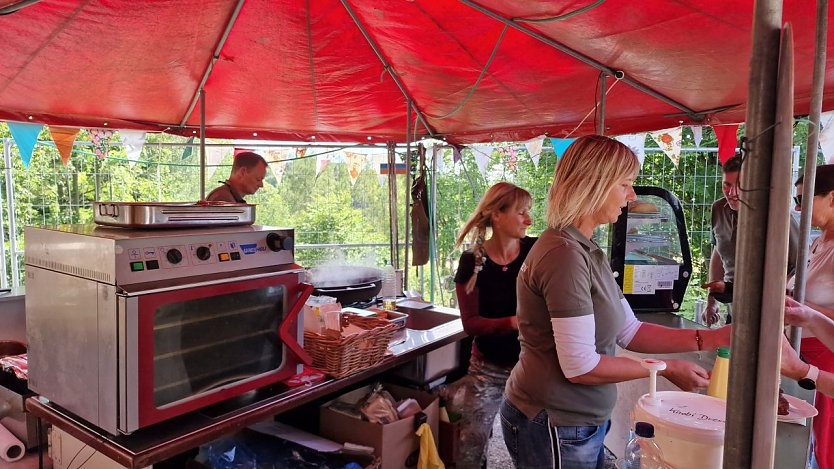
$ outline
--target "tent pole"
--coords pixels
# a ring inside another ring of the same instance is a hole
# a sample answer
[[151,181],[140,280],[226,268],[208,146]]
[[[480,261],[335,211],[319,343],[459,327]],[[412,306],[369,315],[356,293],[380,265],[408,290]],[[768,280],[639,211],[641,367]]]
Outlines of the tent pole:
[[[382,53],[380,48],[372,38],[368,32],[346,0],[341,0],[342,4],[376,55],[386,71],[391,77],[411,106],[413,106],[414,100],[395,72],[393,67],[387,60]],[[420,112],[416,111],[417,118],[423,125],[431,138],[437,138],[434,130],[426,121]],[[409,125],[408,131],[411,132],[412,125]],[[407,191],[410,191],[410,187],[407,187]],[[411,112],[409,107],[409,118]]]
[[403,267],[404,275],[404,290],[408,290],[409,268],[410,232],[410,222],[411,216],[410,212],[411,196],[411,170],[411,142],[412,118],[412,101],[408,98],[407,103],[406,153],[405,161],[406,167],[405,196],[405,232],[404,255],[404,263]]
[[398,225],[398,211],[396,171],[396,163],[395,142],[388,142],[387,146],[388,152],[387,156],[388,166],[389,213],[389,227],[390,253],[391,263],[395,269],[400,269],[399,252]]
[[702,121],[704,112],[700,113],[672,99],[625,75],[623,71],[618,71],[550,38],[522,26],[518,22],[503,17],[470,0],[459,0],[463,3],[513,28],[541,41],[578,60],[609,75],[621,80],[634,88],[647,94],[682,111],[694,121]]
[[206,137],[205,128],[205,90],[201,89],[199,94],[200,98],[200,166],[199,164],[200,172],[200,176],[199,180],[200,186],[200,200],[205,200],[206,172],[206,154],[205,141]]
[[200,96],[200,92],[204,89],[207,80],[211,73],[214,65],[219,58],[222,49],[239,14],[245,0],[238,0],[232,13],[225,27],[224,31],[213,52],[210,60],[204,72],[200,82],[187,110],[184,115],[180,123],[179,127],[184,127],[189,117],[196,106]]
[[[811,223],[811,215],[813,207],[816,167],[816,160],[819,137],[821,110],[823,95],[825,73],[828,13],[828,0],[817,0],[815,47],[815,56],[808,128],[808,135],[805,161],[802,198],[803,202],[800,218],[800,239],[796,262],[795,284],[793,296],[800,303],[805,303],[805,287]],[[790,334],[791,343],[796,350],[800,351],[801,327],[790,327]]]
[[[734,411],[727,412],[723,464],[725,468],[756,468],[773,467],[776,430],[776,404],[778,389],[781,320],[787,256],[788,206],[787,192],[780,194],[778,189],[789,190],[783,178],[790,179],[789,152],[774,159],[775,142],[787,131],[789,140],[793,122],[777,122],[777,97],[782,8],[782,0],[756,0],[754,7],[746,128],[745,156],[740,174],[739,186],[742,200],[737,229],[736,264],[732,350],[727,408]],[[783,242],[784,252],[767,251],[768,242],[775,246]],[[781,220],[772,211],[780,208],[785,211]],[[779,202],[779,195],[784,195],[783,207],[770,202]],[[787,173],[777,166],[781,163],[787,163]],[[776,303],[765,303],[764,299],[774,297]]]

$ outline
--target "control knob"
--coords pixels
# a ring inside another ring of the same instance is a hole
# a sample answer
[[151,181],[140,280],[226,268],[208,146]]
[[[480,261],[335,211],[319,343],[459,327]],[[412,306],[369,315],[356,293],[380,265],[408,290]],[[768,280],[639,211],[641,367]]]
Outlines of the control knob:
[[268,248],[273,251],[290,250],[294,249],[294,239],[290,236],[282,236],[276,233],[269,233],[266,238],[266,243]]
[[166,253],[166,257],[168,261],[172,264],[177,264],[181,262],[183,257],[181,252],[175,248],[171,248]]
[[196,250],[196,254],[197,258],[203,261],[204,261],[208,260],[211,256],[211,252],[209,248],[205,246],[199,246]]

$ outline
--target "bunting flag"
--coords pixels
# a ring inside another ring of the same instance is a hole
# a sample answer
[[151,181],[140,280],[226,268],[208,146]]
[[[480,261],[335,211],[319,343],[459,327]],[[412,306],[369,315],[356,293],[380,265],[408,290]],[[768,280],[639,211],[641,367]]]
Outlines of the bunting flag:
[[56,126],[49,126],[50,133],[62,160],[63,164],[66,166],[70,159],[76,137],[80,130],[79,128]]
[[718,153],[719,159],[722,165],[728,160],[735,155],[738,143],[738,139],[737,135],[739,124],[733,125],[716,125],[712,126],[718,142]]
[[434,167],[437,172],[442,172],[445,167],[445,162],[443,157],[444,149],[441,145],[436,144],[432,147],[434,163]]
[[696,148],[700,148],[700,144],[702,140],[703,132],[703,127],[701,126],[690,126],[691,131],[692,131]]
[[38,136],[43,127],[43,124],[16,122],[9,121],[7,124],[11,133],[12,137],[17,144],[24,168],[28,168],[34,148],[37,142]]
[[462,158],[461,154],[461,150],[459,146],[454,146],[452,147],[453,151],[453,164],[459,162]]
[[129,167],[132,167],[139,158],[145,143],[146,133],[142,131],[132,130],[120,130],[119,133],[121,140],[125,147],[127,157],[129,161]]
[[195,138],[196,137],[189,137],[187,140],[186,144],[181,155],[181,160],[184,160],[183,161],[188,159],[192,156],[193,152],[193,146]]
[[643,132],[634,134],[617,136],[615,139],[626,145],[634,152],[638,159],[641,167],[642,167],[645,157],[645,141],[647,133]]
[[822,152],[827,163],[834,163],[834,111],[822,112],[820,122],[822,127],[819,136],[819,141]]
[[307,148],[305,147],[299,147],[295,148],[295,157],[296,159],[303,158],[306,154]]
[[86,130],[89,132],[93,146],[94,151],[97,157],[101,159],[106,159],[109,153],[110,141],[113,135],[113,131],[109,129],[97,128],[91,128]]
[[367,157],[366,155],[359,153],[344,151],[348,171],[352,185],[356,185],[355,184],[362,170],[362,167]]
[[557,158],[557,160],[561,158],[568,146],[576,140],[572,138],[550,138],[552,146]]
[[508,168],[510,171],[517,172],[518,168],[517,161],[516,150],[511,146],[507,147],[499,147],[497,150],[501,156],[506,168]]
[[529,155],[533,162],[534,167],[538,168],[538,163],[543,145],[545,136],[540,136],[524,142],[524,145]]
[[477,166],[481,174],[484,175],[486,172],[487,165],[494,149],[494,147],[492,146],[481,145],[471,146],[476,162]]
[[290,149],[269,149],[265,152],[264,157],[268,164],[269,168],[273,174],[276,180],[276,184],[280,184],[287,164],[286,160],[290,153]]
[[245,148],[241,148],[235,147],[233,151],[233,156],[235,156],[239,154],[239,153],[248,152],[255,152],[255,150],[253,149]]
[[218,165],[222,162],[225,157],[229,152],[228,147],[212,146],[206,146],[206,166],[210,168]]
[[675,167],[677,167],[680,159],[682,140],[682,127],[677,127],[651,132],[648,133],[658,145],[663,152],[669,157]]
[[317,177],[327,166],[330,162],[329,156],[326,154],[317,154],[316,157],[316,169],[315,173]]
[[[395,174],[399,175],[401,174],[403,175],[407,173],[407,169],[405,163],[397,163],[395,166]],[[381,163],[379,166],[379,175],[388,175],[388,171],[389,167],[388,163]]]

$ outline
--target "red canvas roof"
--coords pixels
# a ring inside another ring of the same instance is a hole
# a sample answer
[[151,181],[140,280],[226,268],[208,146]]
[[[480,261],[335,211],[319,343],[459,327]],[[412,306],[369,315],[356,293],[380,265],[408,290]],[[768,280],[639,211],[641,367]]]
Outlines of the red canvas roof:
[[[559,43],[600,64],[625,74],[626,79],[681,104],[677,107],[620,81],[611,88],[605,107],[607,134],[620,134],[699,122],[699,113],[707,111],[704,123],[730,123],[744,120],[751,41],[753,0],[707,0],[695,2],[667,0],[608,0],[587,11],[559,21],[517,23],[538,37],[511,27],[501,36],[505,24],[495,18],[538,19],[560,16],[587,5],[591,0],[555,2],[550,1],[478,0],[487,13],[465,2],[446,0],[247,0],[231,22],[237,2],[228,0],[106,1],[45,0],[0,18],[0,119],[89,127],[134,128],[191,134],[200,122],[199,106],[191,108],[204,75],[208,137],[255,138],[308,141],[381,141],[406,139],[406,98],[386,68],[387,63],[434,133],[457,143],[522,140],[548,132],[549,136],[579,135],[594,132],[594,102],[599,70],[544,42]],[[808,113],[812,69],[815,3],[802,0],[785,0],[784,19],[794,24],[796,68],[796,114]],[[834,109],[834,54],[828,53],[825,109]],[[500,37],[500,44],[480,84],[459,111],[441,120],[461,104],[484,68]],[[213,54],[231,20],[229,33],[210,72]],[[429,133],[423,125],[417,125],[418,136]],[[722,113],[708,111],[733,106]],[[16,2],[0,0],[0,7]]]

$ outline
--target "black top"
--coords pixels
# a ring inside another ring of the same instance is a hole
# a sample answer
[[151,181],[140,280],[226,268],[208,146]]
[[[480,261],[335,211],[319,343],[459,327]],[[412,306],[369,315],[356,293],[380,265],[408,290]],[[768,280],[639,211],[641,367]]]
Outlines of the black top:
[[[508,270],[504,271],[502,266],[487,258],[483,266],[483,270],[479,273],[476,283],[478,297],[479,313],[482,317],[491,319],[509,317],[516,315],[517,302],[516,285],[516,278],[525,259],[537,238],[531,237],[525,237],[520,240],[520,252],[516,259],[506,266]],[[474,338],[476,347],[487,361],[502,366],[512,366],[517,362],[520,349],[517,330],[503,334],[478,336]],[[462,254],[459,261],[458,268],[454,281],[458,283],[466,283],[473,273],[475,257],[472,252],[467,251]]]

